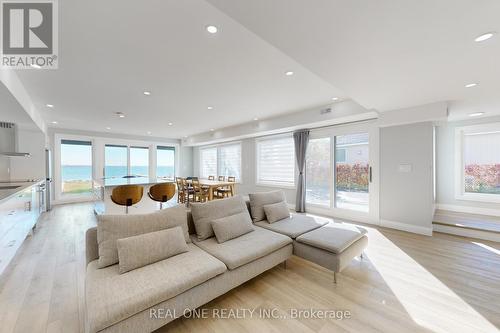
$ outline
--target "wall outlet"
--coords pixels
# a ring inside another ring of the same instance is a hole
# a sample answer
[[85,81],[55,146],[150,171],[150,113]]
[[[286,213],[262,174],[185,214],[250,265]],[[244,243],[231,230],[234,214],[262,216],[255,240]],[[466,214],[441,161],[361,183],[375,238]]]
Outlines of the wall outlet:
[[412,165],[410,164],[399,164],[398,171],[401,173],[408,173],[412,172]]

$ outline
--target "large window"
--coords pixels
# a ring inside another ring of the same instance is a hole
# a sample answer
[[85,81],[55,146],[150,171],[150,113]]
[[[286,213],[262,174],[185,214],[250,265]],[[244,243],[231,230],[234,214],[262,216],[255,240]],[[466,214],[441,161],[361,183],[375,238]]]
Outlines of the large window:
[[200,151],[200,176],[203,178],[207,178],[210,176],[223,176],[227,177],[232,176],[239,180],[241,179],[241,145],[237,143],[235,144],[230,144],[213,147],[202,148]]
[[149,177],[149,147],[139,147],[131,146],[130,149],[130,175],[134,176],[138,176]]
[[314,139],[309,140],[306,161],[306,202],[317,205],[330,206],[330,185],[331,181],[330,172],[331,160],[330,153],[331,149],[330,144],[330,137]]
[[341,208],[362,211],[368,211],[369,195],[369,138],[368,133],[362,133],[358,134],[354,134],[335,136],[335,204],[337,208]]
[[201,150],[200,155],[200,173],[202,178],[207,178],[210,176],[217,176],[217,148],[213,147],[214,148],[205,148]]
[[218,175],[225,176],[225,177],[232,176],[236,177],[236,179],[241,179],[240,175],[241,169],[241,144],[233,144],[229,145],[220,146],[218,150],[219,152],[219,160]]
[[488,124],[485,125],[466,127],[460,130],[461,152],[457,152],[457,156],[462,156],[461,170],[458,174],[460,178],[460,191],[463,199],[470,199],[480,201],[489,201],[500,202],[500,124]]
[[73,194],[86,194],[92,192],[92,143],[89,141],[65,140],[61,140],[61,193],[64,195]]
[[157,165],[156,174],[158,178],[173,180],[175,176],[175,147],[157,146]]
[[257,183],[265,185],[290,186],[291,187],[295,185],[295,165],[294,142],[292,136],[281,136],[277,137],[274,137],[257,140]]
[[105,145],[105,169],[104,173],[106,178],[116,178],[126,176],[128,175],[128,147],[119,145]]

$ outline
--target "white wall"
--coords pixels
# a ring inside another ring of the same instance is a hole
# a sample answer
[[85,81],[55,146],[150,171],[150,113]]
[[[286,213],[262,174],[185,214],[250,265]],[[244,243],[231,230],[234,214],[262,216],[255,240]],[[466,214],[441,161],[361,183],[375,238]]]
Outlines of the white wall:
[[[432,231],[432,222],[434,209],[433,196],[433,124],[428,122],[381,128],[380,133],[380,215],[381,225],[429,235]],[[400,166],[408,166],[412,169],[408,170],[400,170]]]
[[[234,142],[241,142],[241,168],[242,176],[241,183],[236,186],[237,193],[245,195],[250,193],[275,190],[279,188],[275,187],[265,187],[256,184],[256,138],[250,138]],[[193,175],[199,177],[200,173],[200,147],[193,147]],[[296,190],[288,188],[283,188],[287,201],[290,205],[294,206],[295,202]]]
[[6,181],[10,180],[10,176],[9,172],[10,162],[9,158],[5,156],[0,156],[0,181]]
[[13,180],[40,179],[45,178],[45,135],[41,130],[33,129],[24,129],[18,128],[17,135],[17,150],[20,152],[26,152],[31,154],[31,157],[10,157],[10,167],[11,171],[9,179]]
[[455,199],[455,134],[456,127],[500,122],[500,117],[490,117],[488,118],[481,118],[445,123],[440,123],[436,128],[436,154],[437,190],[437,202],[438,208],[469,212],[473,212],[487,214],[500,214],[500,205],[496,203],[479,202],[464,200],[459,200]]

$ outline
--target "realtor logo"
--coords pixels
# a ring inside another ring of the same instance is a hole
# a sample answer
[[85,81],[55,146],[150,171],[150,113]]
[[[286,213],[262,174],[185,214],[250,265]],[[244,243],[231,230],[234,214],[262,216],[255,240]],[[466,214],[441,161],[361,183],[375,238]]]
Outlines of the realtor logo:
[[28,68],[43,69],[57,69],[57,3],[51,0],[41,1],[33,0],[29,2],[11,1],[1,1],[2,33],[2,58],[1,65],[5,68],[23,69]]

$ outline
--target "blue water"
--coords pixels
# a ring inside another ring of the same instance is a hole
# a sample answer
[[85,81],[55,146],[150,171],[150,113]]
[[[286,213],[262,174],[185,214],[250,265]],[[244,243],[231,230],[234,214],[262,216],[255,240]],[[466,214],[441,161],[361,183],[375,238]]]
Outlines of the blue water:
[[[62,166],[62,181],[83,180],[92,180],[92,166],[69,166],[65,165],[67,166]],[[127,166],[107,166],[105,169],[105,178],[116,177],[121,177],[127,175]],[[159,166],[157,169],[157,177],[174,177],[174,166]],[[131,174],[134,175],[148,176],[149,172],[147,166],[131,166]]]

